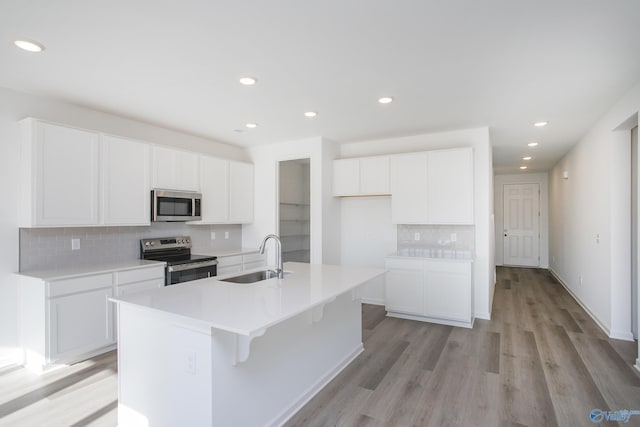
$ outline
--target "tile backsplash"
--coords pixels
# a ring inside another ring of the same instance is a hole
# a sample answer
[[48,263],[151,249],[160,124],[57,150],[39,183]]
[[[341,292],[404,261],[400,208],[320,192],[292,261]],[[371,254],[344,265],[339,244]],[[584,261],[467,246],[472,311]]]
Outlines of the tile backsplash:
[[[20,248],[20,271],[29,271],[124,261],[140,257],[140,239],[147,238],[177,236],[191,236],[194,251],[210,249],[217,250],[236,249],[242,246],[242,225],[187,225],[183,223],[154,223],[150,226],[130,227],[84,227],[62,228],[21,228],[19,232]],[[80,250],[71,250],[71,239],[80,239]],[[211,240],[211,232],[216,232],[216,240]],[[225,232],[229,232],[229,239],[224,239]]]
[[470,259],[474,257],[475,249],[474,237],[475,231],[474,226],[447,225],[397,225],[397,245],[398,255],[405,256],[420,256],[436,258],[449,258]]

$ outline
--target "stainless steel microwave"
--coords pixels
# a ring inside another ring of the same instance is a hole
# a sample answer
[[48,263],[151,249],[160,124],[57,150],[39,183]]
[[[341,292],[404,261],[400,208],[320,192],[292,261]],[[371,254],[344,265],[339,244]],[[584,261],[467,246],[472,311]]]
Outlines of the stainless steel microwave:
[[201,219],[201,202],[202,194],[195,192],[181,191],[161,189],[155,189],[151,191],[151,220],[154,222],[175,222],[196,221]]

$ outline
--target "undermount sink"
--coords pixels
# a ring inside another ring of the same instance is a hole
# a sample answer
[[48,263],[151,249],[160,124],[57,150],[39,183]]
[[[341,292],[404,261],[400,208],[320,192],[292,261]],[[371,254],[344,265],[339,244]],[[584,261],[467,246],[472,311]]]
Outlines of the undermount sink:
[[[231,277],[225,279],[221,279],[221,281],[227,282],[244,284],[253,283],[277,277],[277,273],[272,270],[262,270],[254,272]],[[284,274],[286,275],[290,273],[285,271]]]

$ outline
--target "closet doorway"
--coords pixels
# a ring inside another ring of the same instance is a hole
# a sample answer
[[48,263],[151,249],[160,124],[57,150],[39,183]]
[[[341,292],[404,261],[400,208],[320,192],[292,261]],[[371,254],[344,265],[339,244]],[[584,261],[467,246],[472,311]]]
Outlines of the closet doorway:
[[310,158],[279,161],[279,233],[282,245],[283,262],[291,261],[309,263],[310,259]]

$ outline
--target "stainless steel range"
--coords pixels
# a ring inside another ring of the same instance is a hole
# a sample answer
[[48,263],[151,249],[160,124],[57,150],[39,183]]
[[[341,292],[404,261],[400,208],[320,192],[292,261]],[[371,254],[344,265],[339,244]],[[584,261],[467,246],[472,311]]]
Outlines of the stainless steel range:
[[178,237],[159,238],[149,239],[141,239],[140,258],[149,260],[163,261],[167,263],[165,274],[165,286],[172,285],[198,279],[216,276],[218,262],[217,257],[191,254],[191,240],[189,236],[182,236]]

